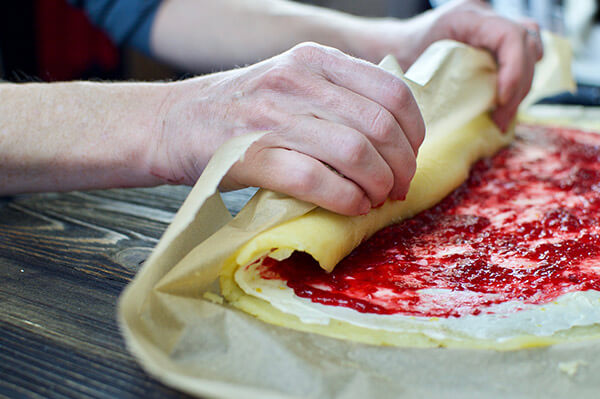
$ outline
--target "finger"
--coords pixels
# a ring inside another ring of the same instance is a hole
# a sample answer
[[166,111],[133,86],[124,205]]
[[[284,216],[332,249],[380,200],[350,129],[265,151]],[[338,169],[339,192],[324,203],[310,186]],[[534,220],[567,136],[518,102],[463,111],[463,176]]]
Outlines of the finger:
[[533,75],[533,71],[529,72],[524,72],[524,76],[512,98],[505,104],[497,107],[493,112],[492,117],[497,126],[503,131],[506,131],[512,120],[515,116],[518,110],[520,104],[527,94],[531,85],[531,77],[527,77]]
[[520,21],[520,24],[526,28],[528,35],[528,48],[531,49],[534,56],[535,61],[539,61],[543,56],[543,43],[541,38],[541,34],[539,24],[533,20],[529,19],[524,19]]
[[419,108],[408,86],[398,77],[368,62],[351,57],[338,50],[322,46],[312,47],[307,45],[298,47],[300,58],[326,79],[334,84],[345,88],[382,106],[393,115],[403,130],[416,155],[425,133],[425,128]]
[[[374,207],[383,203],[388,196],[394,185],[394,175],[390,167],[368,139],[361,133],[347,126],[329,121],[301,115],[291,129],[282,134],[266,136],[262,144],[271,147],[284,147],[304,154],[316,159],[333,168],[347,179],[351,180],[365,192]],[[407,155],[414,158],[411,147],[407,143],[406,148]],[[403,176],[404,181],[411,179]]]
[[492,116],[500,128],[504,131],[516,113],[519,105],[530,89],[532,84],[535,67],[535,63],[539,55],[535,41],[531,34],[526,31],[520,31],[509,36],[504,45],[500,49],[498,53],[499,66],[498,81],[498,90],[500,94],[499,105]]
[[499,107],[494,110],[492,114],[492,119],[496,125],[502,132],[506,132],[516,114],[518,107],[518,102],[512,102],[504,106]]
[[[393,186],[389,194],[392,199],[403,199],[407,193],[410,181],[414,174],[416,167],[414,148],[420,146],[423,138],[417,143],[410,143],[407,136],[394,117],[389,111],[380,105],[345,88],[331,84],[324,86],[306,112],[324,120],[332,121],[356,129],[367,138],[391,169],[393,176]],[[410,130],[417,130],[422,129],[422,118],[413,118],[413,125],[406,128]]]
[[501,17],[491,12],[486,10],[479,12],[462,13],[453,23],[456,39],[490,51],[494,56],[498,64],[497,100],[498,108],[494,114],[496,120],[501,128],[505,130],[520,101],[524,98],[530,87],[536,59],[541,55],[535,43],[527,32],[526,25],[535,31],[536,27],[531,21],[525,21],[525,25]]
[[446,13],[447,17],[440,25],[448,31],[447,36],[459,41],[481,48],[489,50],[494,56],[498,64],[497,101],[498,106],[493,115],[494,119],[502,130],[506,129],[517,109],[520,102],[526,95],[530,87],[533,75],[534,63],[543,55],[543,50],[539,36],[539,28],[533,21],[525,20],[523,25],[500,16],[484,5],[479,1],[468,1],[461,3],[457,2],[454,10],[449,7]]
[[500,42],[496,53],[499,67],[498,76],[499,106],[506,106],[510,101],[526,82],[524,78],[525,74],[529,75],[533,69],[533,64],[529,61],[527,51],[527,34],[524,28],[519,27],[506,32]]
[[494,111],[492,116],[495,123],[499,126],[502,131],[506,131],[507,128],[516,114],[521,101],[525,98],[530,89],[533,75],[533,67],[523,67],[523,74],[519,86],[511,99],[504,105],[498,106]]
[[235,179],[249,186],[257,186],[284,193],[299,199],[310,202],[337,213],[348,215],[366,214],[371,208],[371,203],[363,191],[353,182],[337,174],[322,163],[312,157],[290,150],[279,148],[264,148],[249,156],[242,162],[235,165],[230,172],[235,175]]

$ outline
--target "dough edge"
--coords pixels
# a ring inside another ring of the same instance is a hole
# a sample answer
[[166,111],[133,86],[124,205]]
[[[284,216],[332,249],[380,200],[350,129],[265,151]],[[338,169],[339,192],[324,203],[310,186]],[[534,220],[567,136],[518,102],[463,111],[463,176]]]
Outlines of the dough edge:
[[[409,332],[401,333],[362,327],[331,319],[329,325],[304,323],[296,316],[282,312],[263,300],[244,292],[237,284],[234,276],[237,269],[268,255],[276,259],[285,259],[297,250],[307,252],[327,271],[331,271],[339,261],[363,241],[382,228],[405,219],[433,206],[465,181],[473,164],[480,159],[494,154],[512,140],[512,134],[501,134],[488,115],[484,112],[458,130],[442,136],[436,135],[434,140],[425,140],[419,152],[417,171],[413,180],[406,200],[402,202],[387,201],[384,205],[371,211],[367,216],[345,217],[318,208],[305,215],[275,227],[259,235],[230,256],[223,266],[220,279],[222,293],[230,304],[268,323],[307,332],[370,344],[409,347],[446,347],[509,350],[545,346],[567,341],[572,342],[600,337],[600,324],[583,327],[575,327],[547,337],[525,335],[502,341],[477,339],[450,333],[446,339],[434,339],[422,333]],[[402,73],[393,63],[385,68],[396,74]],[[484,70],[489,60],[479,59]],[[479,87],[491,84],[486,77]],[[485,72],[477,76],[484,77]]]
[[558,332],[551,336],[520,335],[503,341],[478,339],[449,332],[446,338],[440,339],[431,337],[425,333],[411,332],[405,332],[401,333],[378,329],[372,329],[332,319],[327,325],[302,322],[297,316],[283,312],[273,306],[268,302],[245,293],[235,281],[234,275],[238,267],[234,259],[231,258],[225,263],[221,278],[221,290],[230,305],[251,315],[267,323],[304,332],[371,345],[382,346],[421,348],[483,349],[502,351],[544,347],[565,342],[577,342],[600,338],[600,325],[596,325],[572,328]]
[[[412,332],[401,333],[363,327],[332,319],[328,325],[305,323],[294,315],[282,312],[266,301],[246,293],[236,283],[234,275],[238,268],[248,264],[267,253],[269,248],[286,248],[283,258],[292,253],[291,249],[302,250],[312,255],[327,252],[329,241],[323,246],[320,234],[313,234],[314,229],[322,225],[326,234],[338,234],[356,240],[357,236],[343,230],[357,228],[357,218],[345,218],[320,209],[267,231],[250,251],[247,246],[235,253],[225,262],[220,279],[222,294],[231,305],[268,323],[296,330],[373,345],[424,348],[438,347],[504,350],[513,350],[547,346],[565,342],[575,342],[600,338],[600,325],[571,328],[549,336],[522,335],[501,341],[478,339],[451,332],[443,339],[432,338],[424,333]],[[473,163],[479,159],[493,154],[510,142],[510,136],[500,134],[486,114],[475,119],[462,129],[464,134],[452,134],[423,150],[418,169],[406,201],[393,203],[388,202],[380,208],[374,210],[378,215],[366,221],[367,226],[359,227],[362,235],[383,217],[390,217],[390,224],[406,218],[432,206],[461,184],[466,178]],[[443,155],[447,161],[457,151],[464,153],[466,161],[454,168],[444,168],[445,162],[436,158]],[[435,196],[421,202],[419,197],[428,191],[429,185],[436,185]],[[341,248],[336,248],[336,253],[345,250],[350,246],[344,241]],[[294,246],[303,241],[302,247]],[[435,169],[444,173],[432,173]],[[300,224],[300,229],[295,229]]]

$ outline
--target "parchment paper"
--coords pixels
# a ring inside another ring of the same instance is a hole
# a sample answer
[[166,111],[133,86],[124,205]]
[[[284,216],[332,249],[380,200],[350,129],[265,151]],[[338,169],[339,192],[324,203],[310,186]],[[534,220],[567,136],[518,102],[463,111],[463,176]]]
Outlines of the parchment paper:
[[[412,349],[369,346],[291,330],[266,324],[218,302],[218,289],[214,284],[222,260],[252,236],[265,229],[310,211],[315,206],[276,193],[261,191],[232,221],[216,190],[220,179],[253,142],[267,132],[259,132],[229,141],[215,155],[143,268],[123,294],[119,303],[119,319],[127,344],[145,370],[168,385],[199,396],[222,398],[339,398],[458,397],[564,397],[568,394],[595,398],[600,385],[596,373],[600,365],[600,343],[596,342],[559,345],[547,348],[507,352],[480,350]],[[455,106],[457,113],[470,113],[462,105],[470,101],[440,101],[450,113]],[[195,259],[197,266],[179,267],[188,279],[173,274],[184,259]],[[450,66],[438,65],[432,59],[431,66],[445,74]],[[176,285],[159,284],[168,273]],[[212,292],[215,303],[205,300],[206,292]],[[438,97],[452,94],[439,92]]]

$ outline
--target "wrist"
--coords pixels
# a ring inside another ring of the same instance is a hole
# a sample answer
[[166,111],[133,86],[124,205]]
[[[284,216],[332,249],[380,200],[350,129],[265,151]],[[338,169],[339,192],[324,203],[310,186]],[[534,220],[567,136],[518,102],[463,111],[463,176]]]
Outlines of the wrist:
[[140,186],[153,186],[170,183],[154,173],[158,153],[163,144],[161,137],[165,118],[173,87],[172,82],[164,83],[145,83],[130,93],[134,95],[129,101],[135,104],[131,110],[131,124],[139,128],[131,132],[132,145],[128,154],[131,161],[131,167],[137,177]]
[[359,58],[364,59],[373,63],[379,63],[386,55],[391,54],[395,56],[404,70],[410,63],[414,45],[414,26],[408,21],[404,21],[392,18],[355,18],[358,20],[349,27],[351,39],[351,54]]
[[380,62],[382,58],[391,53],[396,55],[397,51],[395,51],[398,46],[398,40],[389,30],[394,27],[394,20],[390,18],[362,18],[356,17],[354,23],[347,26],[348,32],[347,34],[350,39],[348,40],[350,54],[354,56],[376,64]]
[[172,160],[176,156],[171,153],[175,145],[167,135],[168,130],[173,119],[174,109],[177,105],[177,100],[180,99],[178,82],[169,82],[161,85],[155,94],[158,96],[157,107],[154,109],[152,127],[149,131],[150,137],[146,138],[145,153],[142,158],[142,167],[146,176],[149,180],[154,180],[156,185],[163,184],[181,184],[173,169]]
[[353,33],[354,55],[377,64],[387,55],[391,54],[396,58],[405,72],[418,57],[432,42],[441,38],[436,38],[432,28],[436,23],[437,14],[430,11],[413,18],[404,20],[393,18],[360,18],[360,22],[352,27]]
[[161,102],[154,119],[151,139],[147,149],[146,162],[147,174],[161,184],[182,184],[193,185],[219,144],[210,133],[211,117],[215,116],[211,111],[212,104],[216,102],[207,88],[214,82],[215,77],[224,73],[210,75],[163,84],[160,90]]

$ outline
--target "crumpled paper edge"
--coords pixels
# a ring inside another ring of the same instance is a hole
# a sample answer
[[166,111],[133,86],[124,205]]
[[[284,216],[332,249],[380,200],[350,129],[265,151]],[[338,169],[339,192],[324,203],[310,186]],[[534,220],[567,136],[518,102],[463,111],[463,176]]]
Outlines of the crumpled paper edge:
[[134,353],[140,363],[149,373],[165,383],[196,395],[207,395],[213,397],[262,397],[269,398],[292,397],[267,390],[256,389],[203,379],[189,374],[188,370],[179,366],[170,359],[164,347],[154,346],[155,342],[148,338],[141,312],[147,300],[143,295],[136,295],[134,291],[151,292],[152,286],[178,261],[184,258],[194,246],[226,224],[231,218],[216,190],[221,178],[253,142],[262,136],[266,132],[259,132],[255,134],[239,137],[228,143],[217,152],[207,167],[205,172],[193,189],[150,257],[131,284],[127,287],[119,301],[118,310],[118,318],[129,349]]

